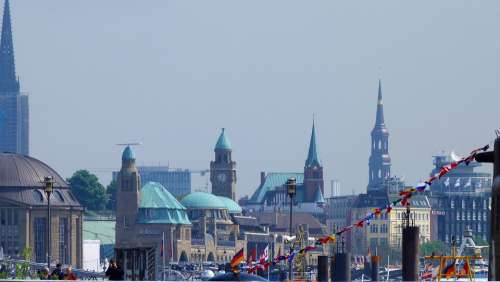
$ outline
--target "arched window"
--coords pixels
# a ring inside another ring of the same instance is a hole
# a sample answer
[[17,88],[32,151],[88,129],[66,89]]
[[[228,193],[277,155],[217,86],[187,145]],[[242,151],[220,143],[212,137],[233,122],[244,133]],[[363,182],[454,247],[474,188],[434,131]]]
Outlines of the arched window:
[[55,195],[60,202],[65,202],[65,201],[62,194],[59,190],[55,190]]
[[33,190],[33,197],[36,202],[43,202],[44,198],[43,193],[41,191],[37,190]]

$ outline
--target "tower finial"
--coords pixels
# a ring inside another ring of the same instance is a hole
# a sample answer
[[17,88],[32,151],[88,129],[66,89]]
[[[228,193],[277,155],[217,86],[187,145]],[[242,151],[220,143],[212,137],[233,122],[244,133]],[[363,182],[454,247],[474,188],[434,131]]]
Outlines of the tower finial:
[[379,79],[378,90],[377,108],[376,119],[376,126],[378,125],[382,125],[385,123],[384,118],[383,106],[382,93],[381,79]]

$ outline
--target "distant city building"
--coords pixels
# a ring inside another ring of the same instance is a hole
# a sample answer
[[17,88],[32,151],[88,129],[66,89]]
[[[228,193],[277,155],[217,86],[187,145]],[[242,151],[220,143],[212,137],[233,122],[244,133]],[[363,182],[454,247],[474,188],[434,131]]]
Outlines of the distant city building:
[[371,154],[369,160],[369,176],[368,191],[381,190],[383,182],[386,178],[390,177],[391,159],[389,155],[389,133],[385,124],[383,107],[381,81],[379,79],[378,97],[376,117],[375,125],[371,133]]
[[[431,201],[433,213],[433,224],[434,228],[433,237],[444,242],[450,243],[453,235],[459,244],[463,239],[464,232],[469,226],[474,237],[478,237],[489,241],[490,233],[491,197],[492,178],[490,173],[478,171],[482,164],[473,162],[468,165],[463,163],[440,179],[434,181],[428,194]],[[435,166],[430,175],[437,174],[440,168],[451,163],[451,157],[441,155],[434,157],[433,163]]]
[[20,153],[18,154],[29,155],[29,115],[28,96],[20,91],[20,85],[18,77],[16,76],[13,43],[11,22],[9,0],[5,0],[3,15],[3,20],[0,47],[0,151],[5,152]]
[[116,230],[115,251],[117,260],[125,272],[125,280],[158,280],[162,278],[162,267],[163,255],[167,262],[187,261],[191,250],[191,223],[187,215],[186,208],[179,203],[161,184],[152,182],[147,183],[141,189],[141,181],[138,170],[135,164],[135,154],[128,145],[122,153],[122,167],[117,177],[117,187]]
[[210,179],[212,187],[212,192],[214,195],[221,196],[236,200],[235,191],[236,193],[236,162],[232,160],[232,147],[230,142],[226,135],[224,127],[214,148],[215,158],[210,164]]
[[286,183],[288,179],[295,178],[297,186],[296,193],[293,200],[294,204],[294,211],[312,213],[322,217],[324,216],[323,209],[325,202],[324,193],[323,167],[320,161],[317,147],[315,127],[313,122],[308,154],[305,163],[303,173],[275,172],[266,173],[261,171],[261,183],[257,189],[247,202],[245,209],[251,212],[261,211],[270,212],[283,211],[289,209],[290,200],[287,191]]
[[[167,166],[138,166],[137,168],[141,179],[141,183],[156,182],[161,184],[173,195],[178,198],[191,193],[191,171],[187,169],[172,169]],[[116,179],[118,172],[113,172],[113,179],[117,180]]]
[[328,230],[331,234],[335,232],[343,227],[350,225],[352,220],[351,217],[352,216],[351,212],[354,205],[359,195],[349,195],[347,196],[339,196],[328,198],[326,200],[326,206],[325,210],[327,217],[326,224],[327,222]]
[[[227,197],[218,196],[205,192],[194,192],[186,195],[179,201],[164,187],[160,183],[150,182],[141,187],[141,178],[135,163],[135,154],[128,145],[122,153],[122,167],[117,176],[117,199],[115,245],[115,251],[117,260],[124,270],[127,280],[159,280],[163,278],[162,270],[163,256],[167,262],[214,262],[221,263],[228,262],[242,247],[246,252],[250,236],[254,242],[260,241],[267,242],[270,235],[268,230],[257,224],[255,218],[242,215],[242,208],[233,200]],[[105,228],[102,222],[96,225]]]
[[30,248],[33,262],[47,263],[47,228],[48,224],[47,211],[47,199],[42,181],[45,176],[51,176],[54,181],[53,191],[50,198],[51,208],[51,239],[49,243],[52,251],[51,260],[53,264],[59,262],[66,265],[72,265],[77,268],[82,268],[82,231],[83,207],[75,198],[66,182],[57,172],[41,161],[24,155],[9,153],[0,153],[0,246],[5,256],[23,260],[22,253],[24,248]]
[[[345,235],[352,237],[347,240],[354,255],[366,255],[367,251],[371,250],[372,254],[377,249],[380,256],[387,257],[389,249],[400,250],[402,243],[402,229],[406,207],[400,205],[396,205],[389,214],[383,213],[378,217],[364,223],[363,228],[355,228],[350,232]],[[398,194],[393,195],[382,192],[371,192],[371,193],[359,195],[353,206],[351,218],[351,224],[355,224],[358,220],[363,218],[377,208],[385,207],[395,200],[399,198]],[[420,229],[420,243],[428,242],[431,238],[431,210],[428,198],[424,195],[413,195],[410,200],[411,209],[410,218]]]

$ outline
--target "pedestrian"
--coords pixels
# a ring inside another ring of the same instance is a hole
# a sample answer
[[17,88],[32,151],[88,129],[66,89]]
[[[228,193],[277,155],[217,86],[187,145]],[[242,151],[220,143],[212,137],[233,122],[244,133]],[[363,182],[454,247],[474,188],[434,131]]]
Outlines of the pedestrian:
[[39,271],[39,276],[40,280],[49,280],[49,269],[46,267],[43,268],[43,269]]
[[109,263],[108,269],[106,270],[105,274],[108,278],[109,280],[114,281],[123,281],[124,279],[124,273],[120,266],[112,259],[111,259]]
[[64,280],[77,280],[77,276],[72,272],[72,268],[70,265],[66,270],[64,277]]
[[57,262],[56,267],[52,272],[50,276],[50,279],[53,280],[63,280],[64,276],[64,273],[62,269],[62,264]]

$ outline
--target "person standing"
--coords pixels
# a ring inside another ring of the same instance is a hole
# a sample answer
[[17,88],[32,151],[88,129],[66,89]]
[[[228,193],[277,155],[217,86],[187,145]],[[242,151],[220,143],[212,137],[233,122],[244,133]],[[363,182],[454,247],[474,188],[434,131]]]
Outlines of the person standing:
[[64,277],[64,272],[62,270],[62,264],[57,262],[56,267],[52,272],[50,276],[50,279],[57,280],[62,280]]
[[105,273],[105,274],[111,282],[112,281],[123,281],[124,279],[124,273],[120,266],[113,260],[110,260],[109,266]]
[[77,276],[72,272],[72,268],[70,265],[66,270],[65,274],[64,275],[64,280],[77,280]]

